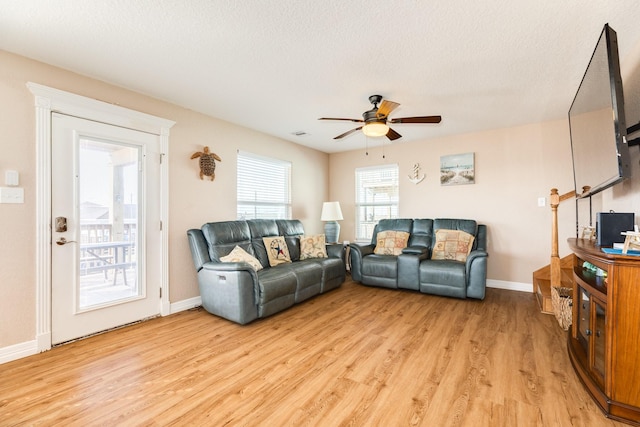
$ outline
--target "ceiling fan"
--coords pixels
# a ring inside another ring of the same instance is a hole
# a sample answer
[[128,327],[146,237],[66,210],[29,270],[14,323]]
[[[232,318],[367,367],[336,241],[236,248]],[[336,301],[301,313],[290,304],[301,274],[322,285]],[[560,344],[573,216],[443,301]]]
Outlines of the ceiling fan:
[[392,141],[402,137],[399,133],[390,128],[387,123],[397,124],[406,123],[440,123],[442,116],[423,116],[388,119],[388,115],[401,104],[391,101],[383,100],[381,95],[373,95],[369,97],[369,101],[373,104],[373,108],[363,113],[363,119],[333,118],[319,118],[319,120],[334,120],[349,121],[359,123],[363,123],[363,125],[348,131],[333,138],[334,139],[340,139],[360,130],[366,135],[372,137],[376,137],[385,136]]

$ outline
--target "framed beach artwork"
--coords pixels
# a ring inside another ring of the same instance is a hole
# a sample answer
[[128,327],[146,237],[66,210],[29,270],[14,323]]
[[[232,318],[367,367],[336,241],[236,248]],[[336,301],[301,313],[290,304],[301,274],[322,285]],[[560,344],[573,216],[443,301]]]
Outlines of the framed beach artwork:
[[441,185],[451,185],[474,184],[475,182],[474,153],[463,153],[465,154],[460,154],[441,156],[441,162],[440,177]]

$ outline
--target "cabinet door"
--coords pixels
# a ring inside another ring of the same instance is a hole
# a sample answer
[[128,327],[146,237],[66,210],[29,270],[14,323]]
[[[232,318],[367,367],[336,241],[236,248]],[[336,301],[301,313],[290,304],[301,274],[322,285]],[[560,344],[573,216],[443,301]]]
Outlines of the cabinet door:
[[578,340],[588,356],[589,353],[589,344],[592,330],[591,321],[590,294],[583,288],[579,286],[578,291],[579,302],[578,300]]
[[589,361],[591,371],[601,388],[604,388],[606,341],[606,304],[598,299],[592,297],[590,302],[591,306],[591,329],[592,333],[591,338],[591,344]]

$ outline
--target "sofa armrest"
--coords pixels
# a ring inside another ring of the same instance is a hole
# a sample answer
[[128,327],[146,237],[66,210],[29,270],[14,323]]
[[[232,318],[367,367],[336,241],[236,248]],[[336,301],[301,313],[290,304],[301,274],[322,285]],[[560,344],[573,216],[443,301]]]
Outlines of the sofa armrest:
[[351,243],[350,245],[350,249],[357,252],[362,256],[364,256],[369,255],[374,253],[375,246],[371,244],[365,245],[360,245],[355,243]]
[[188,240],[192,256],[193,261],[196,271],[200,271],[203,267],[204,264],[211,261],[209,256],[207,244],[203,232],[199,229],[191,229],[187,231]]
[[256,272],[246,263],[224,263],[210,262],[203,265],[202,269],[198,273],[198,281],[203,308],[208,312],[241,324],[246,324],[258,317],[257,304],[258,280]]
[[242,271],[253,272],[257,280],[257,275],[255,271],[251,266],[251,265],[245,262],[208,262],[203,265],[203,269],[214,271]]
[[397,280],[398,288],[415,290],[419,290],[419,286],[420,282],[419,278],[420,270],[420,264],[422,260],[428,259],[429,252],[427,248],[413,247],[413,249],[409,251],[403,250],[403,253],[398,256],[398,263]]
[[468,280],[467,283],[467,297],[468,297],[484,300],[486,287],[487,267],[487,263],[488,253],[483,250],[475,250],[470,253],[466,261],[466,272]]
[[355,243],[350,244],[350,249],[351,273],[353,280],[361,282],[362,278],[362,262],[364,257],[368,255],[373,254],[375,246],[371,244],[365,245],[359,245]]
[[408,247],[407,247],[402,250],[402,254],[419,255],[425,255],[429,258],[429,248],[422,246],[410,246]]
[[327,254],[329,258],[337,258],[342,259],[344,263],[345,261],[345,248],[343,244],[339,243],[335,244],[326,244],[326,248]]

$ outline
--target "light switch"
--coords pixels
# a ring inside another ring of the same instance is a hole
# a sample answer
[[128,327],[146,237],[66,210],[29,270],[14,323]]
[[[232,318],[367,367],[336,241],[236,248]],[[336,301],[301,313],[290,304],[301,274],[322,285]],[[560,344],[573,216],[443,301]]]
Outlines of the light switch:
[[544,197],[539,197],[538,200],[538,207],[544,207],[546,204],[546,198]]
[[10,186],[18,186],[19,184],[19,174],[17,171],[13,170],[7,170],[5,173],[5,185]]
[[24,188],[18,187],[0,187],[0,203],[24,203]]

